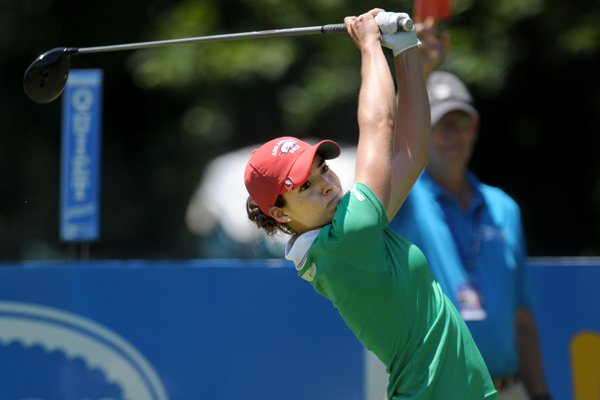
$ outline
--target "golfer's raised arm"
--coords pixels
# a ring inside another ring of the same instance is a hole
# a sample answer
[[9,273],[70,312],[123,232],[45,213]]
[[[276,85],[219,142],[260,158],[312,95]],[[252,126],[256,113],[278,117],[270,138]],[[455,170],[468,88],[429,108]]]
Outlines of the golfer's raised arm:
[[392,167],[390,208],[388,210],[388,216],[391,220],[405,200],[418,177],[427,164],[428,160],[429,141],[431,128],[429,102],[420,64],[420,59],[418,48],[414,47],[396,56],[394,61],[398,88],[397,99],[397,110],[395,122],[395,130],[394,153]]
[[376,9],[357,17],[349,17],[345,19],[349,34],[361,52],[361,85],[359,94],[358,109],[359,141],[358,141],[355,180],[368,186],[379,199],[383,206],[387,208],[390,196],[393,124],[395,111],[395,90],[392,75],[381,45],[379,27],[373,18],[382,10]]
[[414,27],[409,31],[398,31],[398,20],[410,19],[407,13],[380,12],[376,14],[375,18],[381,32],[381,45],[392,50],[394,57],[397,91],[394,122],[393,127],[393,138],[390,177],[390,188],[388,201],[383,202],[389,221],[393,218],[410,191],[419,175],[427,164],[430,128],[430,119],[428,99],[420,62],[420,55],[418,49],[419,41]]

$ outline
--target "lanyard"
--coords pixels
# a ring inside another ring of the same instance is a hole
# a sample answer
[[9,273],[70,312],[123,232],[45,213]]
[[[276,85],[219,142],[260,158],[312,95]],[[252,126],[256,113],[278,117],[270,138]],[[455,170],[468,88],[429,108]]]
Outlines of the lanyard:
[[444,213],[448,228],[451,234],[458,254],[465,270],[469,276],[476,269],[476,259],[480,252],[481,248],[482,231],[481,227],[482,223],[482,214],[483,206],[477,204],[477,208],[473,211],[472,219],[468,214],[468,218],[472,220],[472,226],[470,235],[467,237],[471,239],[469,243],[465,245],[464,241],[461,241],[458,232],[458,228],[455,223],[449,208],[451,205],[446,204],[444,199],[438,199],[438,202],[441,208]]

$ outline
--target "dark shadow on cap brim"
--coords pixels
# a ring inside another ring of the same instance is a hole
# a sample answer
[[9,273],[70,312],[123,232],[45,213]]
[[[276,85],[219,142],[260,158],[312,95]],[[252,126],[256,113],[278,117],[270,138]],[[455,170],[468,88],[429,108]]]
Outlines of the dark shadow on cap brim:
[[453,111],[464,111],[472,117],[478,116],[478,112],[470,104],[460,101],[449,101],[438,104],[431,106],[431,124],[433,125],[437,123],[446,113]]
[[302,152],[290,167],[287,176],[292,180],[292,190],[303,184],[309,177],[314,159],[316,154],[318,154],[326,160],[334,158],[340,155],[341,151],[339,146],[336,142],[329,140],[323,140],[312,146],[307,148],[304,152]]
[[316,153],[323,157],[323,158],[327,160],[337,158],[341,154],[341,150],[338,144],[331,140],[324,140],[316,144],[317,149]]

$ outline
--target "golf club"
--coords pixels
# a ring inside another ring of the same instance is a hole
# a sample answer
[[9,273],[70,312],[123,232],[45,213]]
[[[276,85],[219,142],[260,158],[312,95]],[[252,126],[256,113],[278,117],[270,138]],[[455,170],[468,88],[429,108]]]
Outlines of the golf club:
[[[167,40],[81,48],[69,47],[58,47],[45,52],[32,62],[26,71],[23,80],[24,90],[28,97],[35,102],[43,104],[48,103],[58,98],[64,89],[68,78],[71,56],[82,54],[130,50],[159,47],[180,44],[186,44],[204,42],[225,41],[254,38],[281,37],[320,34],[330,34],[346,32],[345,24],[327,24],[329,25],[306,27],[279,29],[249,32],[196,37]],[[410,31],[413,27],[413,21],[407,17],[398,20],[398,30],[403,31]]]

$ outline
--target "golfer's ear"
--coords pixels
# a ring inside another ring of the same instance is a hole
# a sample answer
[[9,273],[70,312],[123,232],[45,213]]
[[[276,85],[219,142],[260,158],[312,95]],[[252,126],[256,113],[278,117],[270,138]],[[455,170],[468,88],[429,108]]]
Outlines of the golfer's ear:
[[269,207],[269,212],[270,216],[278,222],[283,223],[287,223],[291,221],[291,219],[285,212],[282,208],[274,206],[273,205],[270,209]]

